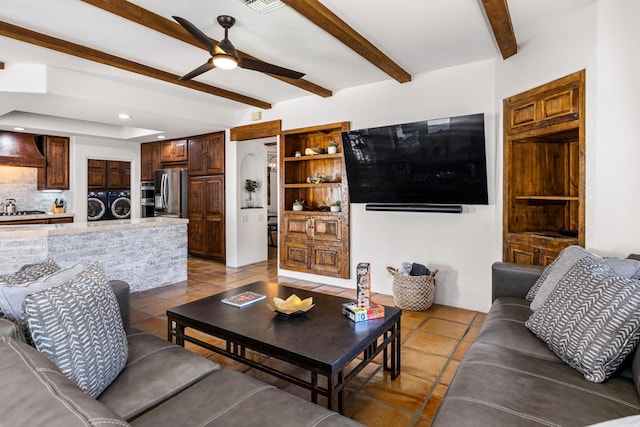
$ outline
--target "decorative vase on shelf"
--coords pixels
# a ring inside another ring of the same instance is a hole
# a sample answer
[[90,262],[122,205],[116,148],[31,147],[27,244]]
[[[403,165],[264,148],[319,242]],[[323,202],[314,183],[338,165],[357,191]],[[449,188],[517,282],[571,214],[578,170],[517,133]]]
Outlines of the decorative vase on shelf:
[[327,150],[328,154],[336,154],[337,152],[337,146],[333,145],[329,145]]
[[246,207],[250,208],[254,207],[254,199],[252,197],[252,193],[250,193],[249,197],[246,201]]

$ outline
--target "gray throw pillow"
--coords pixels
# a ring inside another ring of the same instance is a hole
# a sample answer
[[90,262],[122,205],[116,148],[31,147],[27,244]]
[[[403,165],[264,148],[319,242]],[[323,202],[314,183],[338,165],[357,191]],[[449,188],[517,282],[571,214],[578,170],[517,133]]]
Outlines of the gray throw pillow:
[[61,268],[52,258],[48,257],[43,261],[39,263],[25,265],[16,273],[0,275],[0,282],[9,285],[18,285],[33,281],[54,273],[60,270]]
[[557,258],[549,265],[544,270],[540,277],[528,292],[526,299],[532,301],[530,306],[531,310],[536,311],[543,304],[560,280],[575,263],[586,257],[596,260],[610,267],[620,276],[635,279],[640,277],[640,261],[630,259],[610,258],[603,258],[586,250],[579,246],[574,245],[563,249]]
[[585,257],[573,265],[561,279],[542,306],[532,314],[525,324],[534,334],[544,341],[555,354],[571,366],[583,373],[585,379],[594,382],[601,382],[610,377],[634,349],[640,339],[640,281],[617,276],[611,268],[589,257]]
[[36,348],[50,358],[58,367],[62,373],[73,381],[83,390],[93,397],[100,395],[120,373],[126,364],[128,353],[127,341],[116,297],[100,266],[96,263],[68,283],[26,296],[24,309],[32,339]]

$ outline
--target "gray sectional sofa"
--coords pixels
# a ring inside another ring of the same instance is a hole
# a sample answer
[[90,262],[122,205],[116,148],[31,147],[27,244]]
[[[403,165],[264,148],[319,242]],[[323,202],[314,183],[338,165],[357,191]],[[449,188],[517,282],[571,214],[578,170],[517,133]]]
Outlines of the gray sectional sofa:
[[129,285],[121,281],[110,281],[117,298],[124,324],[127,330],[128,356],[126,366],[114,381],[95,400],[66,378],[46,356],[21,340],[21,334],[13,322],[0,318],[0,375],[3,384],[0,388],[0,426],[46,426],[50,427],[91,426],[255,426],[357,426],[359,423],[235,371],[223,369],[217,364],[166,341],[143,332],[129,329]]
[[[582,374],[562,361],[523,324],[531,317],[530,303],[524,297],[542,273],[542,267],[521,265],[498,262],[492,266],[493,305],[475,341],[466,352],[432,425],[436,427],[519,426],[583,426],[640,414],[640,355],[637,351],[629,356],[613,377],[602,383],[588,382]],[[628,418],[619,425],[640,425],[640,418]]]

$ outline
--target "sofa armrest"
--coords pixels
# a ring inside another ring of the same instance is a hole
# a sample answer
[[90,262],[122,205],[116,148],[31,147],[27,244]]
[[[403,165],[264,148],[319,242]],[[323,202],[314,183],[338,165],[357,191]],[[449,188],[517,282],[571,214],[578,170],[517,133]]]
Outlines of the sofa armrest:
[[540,276],[544,268],[543,266],[516,264],[504,262],[495,262],[492,266],[492,302],[499,297],[517,297],[524,298],[529,290]]
[[120,280],[111,280],[109,282],[116,296],[119,305],[123,323],[123,325],[126,331],[130,326],[130,288],[128,283]]

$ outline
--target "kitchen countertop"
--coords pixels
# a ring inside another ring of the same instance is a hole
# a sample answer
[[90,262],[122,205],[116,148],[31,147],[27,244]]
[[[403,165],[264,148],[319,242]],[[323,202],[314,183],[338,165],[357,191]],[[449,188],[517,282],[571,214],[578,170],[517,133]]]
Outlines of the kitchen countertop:
[[47,219],[58,218],[64,218],[73,217],[76,215],[72,213],[55,213],[47,212],[49,213],[30,215],[0,215],[0,222],[5,222],[18,221]]
[[[72,234],[96,232],[137,228],[188,224],[188,218],[155,217],[150,218],[143,218],[105,221],[65,223],[59,224],[45,224],[17,225],[15,226],[7,225],[0,227],[0,239],[4,236],[16,237],[27,236],[46,236]],[[41,215],[29,215],[19,216],[19,219],[39,219],[33,217],[39,217],[50,218],[54,215],[74,215],[72,214],[43,214]]]

